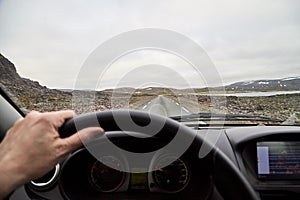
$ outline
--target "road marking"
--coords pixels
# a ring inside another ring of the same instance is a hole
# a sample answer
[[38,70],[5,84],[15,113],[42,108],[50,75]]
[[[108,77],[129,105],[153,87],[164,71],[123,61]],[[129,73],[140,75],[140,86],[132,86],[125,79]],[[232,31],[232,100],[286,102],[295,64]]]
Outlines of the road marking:
[[189,113],[191,111],[188,110],[184,107],[182,107],[183,110]]
[[179,106],[179,103],[177,101],[176,104],[177,105]]
[[146,104],[142,109],[144,109],[148,106]]

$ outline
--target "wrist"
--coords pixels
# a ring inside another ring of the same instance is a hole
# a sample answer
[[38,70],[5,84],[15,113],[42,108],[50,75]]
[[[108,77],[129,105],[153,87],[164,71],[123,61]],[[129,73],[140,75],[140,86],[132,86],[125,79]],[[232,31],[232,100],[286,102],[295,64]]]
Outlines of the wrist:
[[0,153],[1,151],[0,160],[0,199],[2,199],[9,195],[12,192],[21,185],[25,183],[26,181],[26,176],[20,171],[20,167],[18,163],[14,159],[10,158],[9,153],[4,155],[1,153],[5,153],[5,151],[3,152],[1,148],[1,143],[0,146]]

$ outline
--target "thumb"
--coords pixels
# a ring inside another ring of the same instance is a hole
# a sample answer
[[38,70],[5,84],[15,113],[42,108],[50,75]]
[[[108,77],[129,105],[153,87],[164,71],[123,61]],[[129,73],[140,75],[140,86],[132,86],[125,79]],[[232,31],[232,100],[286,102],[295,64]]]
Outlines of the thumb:
[[70,152],[75,150],[82,146],[82,144],[83,144],[90,141],[97,136],[103,135],[104,131],[101,127],[89,127],[79,131],[75,134],[74,134],[67,138],[63,139],[67,144],[67,151]]

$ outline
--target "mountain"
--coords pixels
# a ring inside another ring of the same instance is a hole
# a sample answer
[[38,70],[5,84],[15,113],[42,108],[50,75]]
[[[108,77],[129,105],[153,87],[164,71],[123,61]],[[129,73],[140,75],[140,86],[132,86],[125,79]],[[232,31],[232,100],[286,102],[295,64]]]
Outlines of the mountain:
[[225,89],[230,91],[231,90],[235,90],[239,91],[243,90],[250,91],[259,91],[278,90],[300,90],[300,76],[298,77],[292,77],[280,79],[270,79],[258,80],[252,81],[238,82],[225,86]]
[[38,110],[40,102],[44,102],[49,103],[49,105],[54,106],[53,110],[60,109],[69,108],[70,106],[59,102],[70,102],[71,98],[71,93],[53,89],[50,89],[44,86],[41,86],[37,81],[33,81],[29,79],[23,78],[18,74],[16,69],[13,63],[12,63],[0,53],[0,87],[4,89],[21,108],[25,108],[32,110]]
[[[0,86],[6,90],[9,93],[13,94],[12,96],[19,98],[20,97],[26,98],[46,100],[49,96],[54,98],[59,97],[71,98],[71,90],[66,89],[64,90],[60,90],[50,89],[44,86],[42,86],[36,81],[20,77],[13,63],[12,63],[6,58],[0,54]],[[255,91],[278,90],[300,90],[300,76],[296,77],[292,77],[280,79],[269,79],[237,82],[226,86],[225,85],[225,89],[229,91],[235,90],[236,91]],[[136,90],[133,88],[120,88],[113,91],[116,93],[133,93],[134,91],[137,93],[150,94],[154,93],[159,94],[163,92],[166,92],[164,88],[159,88],[152,87]],[[198,91],[198,90],[202,92],[207,90],[205,88],[199,89],[193,88]],[[112,90],[106,90],[106,92],[112,92]],[[186,93],[189,89],[185,89]],[[218,87],[214,88],[217,89]]]

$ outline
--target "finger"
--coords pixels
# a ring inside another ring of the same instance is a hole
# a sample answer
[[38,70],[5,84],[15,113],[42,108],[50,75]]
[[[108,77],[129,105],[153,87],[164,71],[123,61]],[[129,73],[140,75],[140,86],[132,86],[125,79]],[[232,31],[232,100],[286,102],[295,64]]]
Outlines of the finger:
[[104,132],[104,130],[100,127],[90,127],[81,130],[75,134],[67,138],[63,139],[66,143],[67,148],[66,150],[67,152],[71,152],[77,149],[82,146],[82,144],[86,143],[86,142],[90,141],[97,136],[101,136]]
[[61,110],[63,111],[59,111],[53,112],[53,114],[61,119],[66,120],[72,118],[76,115],[74,111],[70,110]]
[[65,110],[63,111],[59,111],[48,113],[48,115],[50,115],[53,120],[55,127],[56,128],[57,128],[61,127],[66,120],[72,118],[76,115],[74,111],[70,110]]

